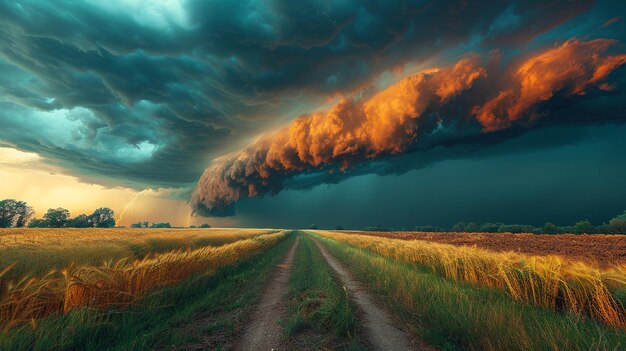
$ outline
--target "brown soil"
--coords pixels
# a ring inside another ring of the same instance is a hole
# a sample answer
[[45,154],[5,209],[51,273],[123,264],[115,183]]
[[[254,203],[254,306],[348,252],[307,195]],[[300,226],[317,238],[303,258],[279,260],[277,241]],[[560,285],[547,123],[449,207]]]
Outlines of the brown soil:
[[283,328],[278,322],[286,316],[286,309],[285,296],[288,291],[288,284],[294,257],[299,240],[297,237],[296,241],[289,250],[285,258],[281,264],[277,266],[275,271],[268,281],[267,287],[252,314],[251,319],[243,332],[242,338],[234,349],[241,350],[281,350],[281,344],[283,341]]
[[603,234],[589,235],[562,234],[556,235],[519,234],[501,233],[434,233],[412,232],[351,232],[343,233],[350,233],[410,240],[423,240],[460,246],[474,246],[495,251],[511,251],[534,255],[557,255],[576,260],[580,260],[606,267],[617,264],[626,264],[626,235],[607,235]]
[[336,273],[341,282],[359,311],[360,321],[367,333],[369,344],[376,350],[432,350],[432,348],[420,341],[414,341],[412,343],[406,333],[396,326],[396,324],[387,312],[377,304],[361,283],[354,279],[353,274],[342,264],[338,261],[321,245],[319,241],[313,238],[323,256],[329,265]]

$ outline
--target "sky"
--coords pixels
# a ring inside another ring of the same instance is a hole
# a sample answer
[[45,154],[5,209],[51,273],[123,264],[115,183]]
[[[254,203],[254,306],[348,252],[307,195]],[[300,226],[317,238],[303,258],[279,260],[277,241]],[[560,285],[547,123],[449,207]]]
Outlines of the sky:
[[548,221],[565,225],[586,218],[599,225],[626,209],[626,6],[620,1],[300,1],[296,7],[289,1],[122,0],[62,2],[61,1],[0,1],[0,197],[27,201],[40,217],[48,208],[65,207],[75,216],[103,206],[112,207],[121,226],[145,220],[183,226],[209,223],[214,226],[276,227],[333,226],[356,228],[377,225],[404,228],[430,224],[447,227],[459,221],[542,224]]

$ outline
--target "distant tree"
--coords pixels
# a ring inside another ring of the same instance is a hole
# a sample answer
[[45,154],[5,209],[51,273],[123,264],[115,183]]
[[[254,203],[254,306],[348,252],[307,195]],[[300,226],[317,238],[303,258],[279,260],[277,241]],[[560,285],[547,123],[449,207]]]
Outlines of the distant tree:
[[575,231],[574,227],[572,226],[558,226],[557,228],[557,232],[560,233],[574,233]]
[[468,232],[473,233],[478,232],[480,231],[480,227],[478,224],[474,223],[468,223],[465,228],[465,231]]
[[615,217],[609,221],[609,225],[611,228],[612,232],[617,233],[626,233],[626,211],[623,212],[623,213]]
[[501,224],[491,223],[486,223],[481,226],[480,227],[479,231],[482,232],[489,233],[493,233],[498,232],[498,230]]
[[317,226],[316,224],[312,224],[308,226],[308,230],[309,229],[315,230],[319,228]]
[[161,223],[153,223],[151,226],[151,228],[172,228],[171,224],[167,222],[163,222]]
[[144,222],[139,222],[131,224],[130,227],[133,228],[148,228],[149,226],[149,222],[147,221],[142,221]]
[[193,228],[191,229],[196,228],[198,227],[194,225],[191,225],[187,228]]
[[45,228],[50,227],[49,223],[46,220],[42,219],[36,219],[38,218],[31,220],[28,225],[29,228]]
[[90,217],[84,214],[81,214],[71,219],[67,222],[67,227],[80,228],[84,228],[93,227],[93,223],[90,221]]
[[468,225],[464,222],[459,222],[452,227],[452,231],[455,232],[465,232],[466,230],[466,225]]
[[32,207],[28,206],[26,202],[22,201],[17,201],[16,207],[17,209],[17,218],[14,225],[16,227],[22,227],[26,226],[32,217],[34,213],[34,211]]
[[620,232],[616,231],[614,227],[609,224],[603,223],[603,224],[596,227],[595,232],[596,233],[601,234],[605,234],[618,233]]
[[33,209],[26,202],[13,199],[6,199],[0,201],[0,227],[6,228],[15,226],[16,227],[22,227],[26,225],[34,213]]
[[573,232],[577,234],[591,234],[595,232],[595,228],[591,222],[585,219],[585,220],[578,221],[574,226],[574,228]]
[[70,212],[66,209],[60,207],[55,209],[50,209],[45,213],[43,217],[45,221],[49,224],[49,227],[56,228],[64,227],[67,223],[70,216]]
[[548,222],[546,223],[545,223],[542,229],[542,233],[547,234],[556,234],[559,232],[558,228],[555,224]]
[[344,227],[340,225],[336,225],[335,230],[344,230]]
[[90,222],[92,223],[94,227],[103,228],[110,228],[115,227],[116,223],[114,217],[114,211],[109,208],[103,207],[95,210],[89,217]]
[[201,228],[211,228],[211,226],[209,224],[205,223],[203,224],[202,224],[198,227]]

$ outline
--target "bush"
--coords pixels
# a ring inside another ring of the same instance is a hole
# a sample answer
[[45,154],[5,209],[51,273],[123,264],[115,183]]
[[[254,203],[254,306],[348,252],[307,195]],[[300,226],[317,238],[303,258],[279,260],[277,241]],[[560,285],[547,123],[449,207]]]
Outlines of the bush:
[[590,234],[595,233],[595,228],[591,222],[585,219],[586,220],[579,221],[574,225],[574,229],[573,232],[577,234]]
[[549,222],[547,222],[543,227],[541,231],[542,233],[547,234],[556,234],[559,232],[559,228],[554,224]]
[[486,232],[490,233],[497,232],[499,227],[502,225],[500,224],[490,223],[486,223],[482,225],[481,224],[479,231],[482,232]]
[[201,228],[211,228],[211,226],[209,224],[205,223],[203,224],[202,224],[198,227]]
[[475,232],[479,232],[480,231],[480,227],[478,224],[474,223],[468,223],[465,228],[466,233],[467,232],[471,232],[471,233]]
[[151,228],[172,228],[171,224],[167,222],[163,222],[161,223],[153,223],[151,226]]
[[611,231],[615,233],[626,233],[626,211],[623,212],[623,213],[615,217],[609,221],[609,226],[611,227]]
[[148,228],[150,226],[148,221],[144,221],[140,222],[134,223],[129,226],[132,228]]
[[29,223],[28,227],[31,228],[47,228],[49,227],[49,223],[46,221],[42,219],[34,219]]
[[464,222],[459,222],[452,227],[452,231],[455,232],[466,232],[466,223]]

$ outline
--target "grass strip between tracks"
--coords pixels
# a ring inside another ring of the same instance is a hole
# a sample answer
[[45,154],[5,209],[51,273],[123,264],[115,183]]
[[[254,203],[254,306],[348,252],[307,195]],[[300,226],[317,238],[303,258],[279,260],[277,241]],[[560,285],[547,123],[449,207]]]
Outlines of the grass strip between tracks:
[[289,301],[288,310],[289,315],[284,324],[289,340],[289,346],[293,349],[347,349],[354,350],[365,349],[359,342],[355,310],[348,298],[347,293],[337,280],[314,243],[307,235],[301,235],[301,240],[295,257],[293,271],[290,281]]

